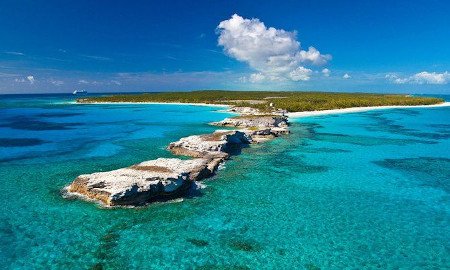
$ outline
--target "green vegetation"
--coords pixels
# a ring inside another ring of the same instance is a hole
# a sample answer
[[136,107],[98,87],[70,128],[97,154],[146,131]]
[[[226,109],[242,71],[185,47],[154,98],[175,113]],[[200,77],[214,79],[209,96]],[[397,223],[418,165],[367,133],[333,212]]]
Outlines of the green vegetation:
[[152,93],[102,96],[77,99],[81,103],[106,102],[163,102],[168,103],[172,102],[187,103],[228,104],[250,107],[259,109],[263,111],[271,111],[275,109],[283,109],[289,112],[321,110],[336,109],[354,107],[376,106],[399,105],[428,105],[442,103],[443,99],[426,97],[418,97],[407,95],[356,93],[303,92],[267,91],[224,91],[214,90],[206,91],[180,92]]

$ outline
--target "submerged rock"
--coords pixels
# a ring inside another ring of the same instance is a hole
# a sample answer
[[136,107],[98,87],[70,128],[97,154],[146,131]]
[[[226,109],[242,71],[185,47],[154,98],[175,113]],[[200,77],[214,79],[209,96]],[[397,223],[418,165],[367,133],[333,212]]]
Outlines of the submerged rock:
[[181,195],[191,184],[194,181],[200,180],[210,176],[214,173],[221,161],[213,158],[200,158],[189,160],[183,160],[175,158],[158,158],[158,159],[143,162],[130,167],[106,172],[100,172],[78,176],[67,188],[69,194],[82,196],[89,199],[96,200],[107,206],[122,205],[141,205],[154,200]]

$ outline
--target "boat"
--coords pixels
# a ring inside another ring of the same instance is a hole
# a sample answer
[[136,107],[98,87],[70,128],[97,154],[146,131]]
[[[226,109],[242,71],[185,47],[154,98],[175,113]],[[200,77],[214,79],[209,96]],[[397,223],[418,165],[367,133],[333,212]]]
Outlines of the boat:
[[73,90],[73,95],[82,94],[87,94],[87,91],[85,90],[75,90],[74,92]]

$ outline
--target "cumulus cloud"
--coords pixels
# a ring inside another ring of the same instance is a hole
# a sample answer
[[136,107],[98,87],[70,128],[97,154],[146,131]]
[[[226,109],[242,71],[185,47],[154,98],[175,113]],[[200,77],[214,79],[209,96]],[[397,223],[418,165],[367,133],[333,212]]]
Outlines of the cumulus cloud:
[[347,73],[346,72],[343,76],[343,79],[349,79],[352,77]]
[[289,73],[289,77],[294,81],[307,81],[309,80],[312,73],[312,70],[304,67],[299,67]]
[[33,84],[35,81],[35,80],[34,76],[30,75],[25,78],[31,83],[29,84]]
[[331,72],[328,68],[323,68],[325,69],[322,69],[321,73],[322,71],[322,73],[325,77],[329,77]]
[[219,35],[218,44],[223,47],[226,54],[240,61],[248,64],[256,72],[250,76],[249,81],[254,82],[258,82],[266,80],[275,81],[291,80],[294,81],[302,81],[309,80],[312,70],[305,66],[318,66],[325,65],[331,58],[331,56],[322,54],[314,47],[309,47],[307,51],[301,48],[300,43],[297,39],[297,33],[271,27],[266,27],[265,24],[258,19],[246,19],[236,14],[234,14],[230,19],[220,22],[217,29]]
[[450,80],[450,73],[446,71],[442,73],[430,72],[425,71],[414,74],[408,77],[400,77],[399,75],[395,74],[389,74],[385,76],[386,78],[387,79],[394,83],[399,84],[407,84],[405,83],[414,84],[435,84],[440,85],[447,84]]
[[24,78],[23,77],[21,78],[16,78],[13,80],[17,83],[22,83],[29,82],[30,84],[34,84],[35,80],[34,76],[32,75],[30,75]]
[[250,75],[249,81],[253,83],[261,82],[261,81],[265,80],[265,75],[264,75],[261,73],[255,73]]
[[23,78],[15,78],[14,81],[18,83],[24,83],[25,81],[25,79]]

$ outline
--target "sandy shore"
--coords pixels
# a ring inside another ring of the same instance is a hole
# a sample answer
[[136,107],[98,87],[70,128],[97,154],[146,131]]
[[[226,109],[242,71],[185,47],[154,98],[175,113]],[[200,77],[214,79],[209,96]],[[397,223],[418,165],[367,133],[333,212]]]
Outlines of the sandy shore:
[[200,106],[215,107],[219,107],[223,108],[230,107],[230,105],[222,104],[217,104],[197,103],[191,103],[171,102],[85,102],[87,103],[73,101],[75,102],[73,103],[85,105],[86,104],[92,104],[97,105],[95,104],[102,105],[134,105],[138,104],[159,105],[183,105]]
[[[446,107],[450,106],[450,102],[444,102],[444,103],[429,105],[419,105],[385,106],[358,107],[347,108],[341,109],[323,110],[319,111],[311,111],[295,112],[287,113],[286,116],[293,118],[298,118],[316,116],[334,114],[354,113],[375,110],[391,109],[408,108],[425,108],[442,107]],[[228,104],[218,104],[196,103],[167,102],[99,102],[79,103],[75,101],[74,103],[78,104],[109,105],[134,105],[138,104],[159,105],[182,105],[199,106],[203,106],[225,108],[229,108],[232,106]]]
[[362,107],[355,107],[351,108],[337,109],[317,111],[311,111],[297,112],[287,113],[286,115],[291,118],[297,118],[315,116],[326,115],[331,114],[335,114],[352,113],[369,111],[374,110],[392,109],[405,108],[426,108],[441,107],[445,107],[450,106],[450,102],[443,102],[445,103],[431,105],[427,105],[405,106],[384,106]]

